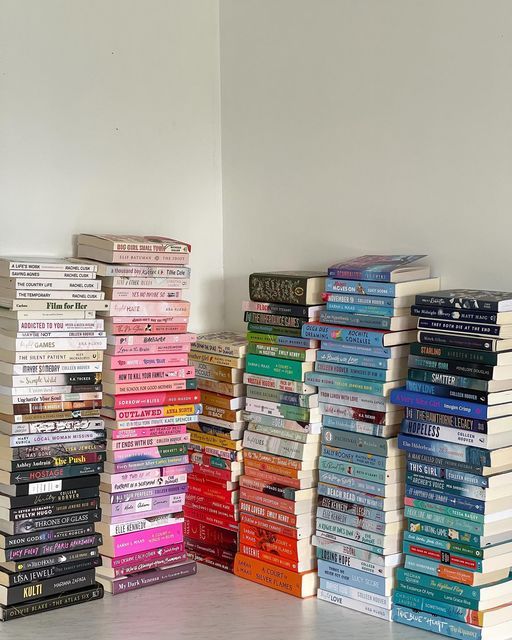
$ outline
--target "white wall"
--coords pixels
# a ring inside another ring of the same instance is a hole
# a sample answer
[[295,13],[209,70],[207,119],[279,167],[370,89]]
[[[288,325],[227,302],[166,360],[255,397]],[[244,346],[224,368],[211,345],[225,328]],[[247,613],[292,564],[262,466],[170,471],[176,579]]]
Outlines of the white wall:
[[218,0],[0,0],[0,254],[24,254],[71,255],[73,234],[81,232],[107,232],[169,235],[193,243],[192,329],[219,328],[223,320],[222,245],[219,84]]
[[322,268],[339,259],[365,253],[427,253],[445,285],[512,289],[511,239],[512,235],[512,3],[506,0],[220,0],[223,187],[227,323],[234,327],[241,322],[240,302],[246,295],[248,274],[257,269]]

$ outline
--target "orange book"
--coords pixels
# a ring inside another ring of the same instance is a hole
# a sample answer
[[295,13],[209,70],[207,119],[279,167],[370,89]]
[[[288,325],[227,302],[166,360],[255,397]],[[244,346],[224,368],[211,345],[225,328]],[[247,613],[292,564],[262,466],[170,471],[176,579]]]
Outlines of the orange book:
[[[254,548],[244,544],[240,544],[240,552],[245,555],[267,563],[291,571],[298,572],[299,563],[294,560],[290,560],[262,550]],[[312,569],[316,567],[316,560],[314,559],[308,562],[308,569]]]
[[302,461],[283,457],[259,451],[244,449],[243,454],[244,460],[253,460],[264,463],[277,465],[280,467],[297,470],[301,470],[303,467]]
[[248,469],[249,468],[277,475],[282,476],[288,479],[298,479],[300,471],[282,466],[281,465],[258,461],[252,459],[247,456],[247,452],[244,451],[244,468]]
[[240,553],[237,553],[235,559],[234,572],[237,576],[300,598],[307,598],[315,595],[317,590],[317,584],[318,580],[316,571],[310,571],[302,573],[298,573],[263,562]]
[[275,483],[297,489],[301,489],[301,481],[295,478],[291,478],[255,468],[249,465],[245,465],[245,475],[269,483]]

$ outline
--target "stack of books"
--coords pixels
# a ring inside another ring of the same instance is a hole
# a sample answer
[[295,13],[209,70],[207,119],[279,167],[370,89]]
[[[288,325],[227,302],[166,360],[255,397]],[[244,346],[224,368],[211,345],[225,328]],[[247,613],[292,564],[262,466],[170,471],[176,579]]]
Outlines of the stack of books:
[[96,527],[101,517],[99,493],[100,476],[105,458],[105,430],[100,414],[102,398],[102,363],[106,340],[102,319],[96,319],[96,312],[108,309],[94,266],[54,258],[0,258],[0,619],[7,620],[101,598],[104,590],[96,580],[96,569],[101,563],[98,547],[103,540]]
[[248,324],[248,351],[244,381],[248,387],[244,417],[248,424],[243,443],[244,473],[240,479],[240,545],[235,564],[236,575],[299,597],[315,595],[317,587],[316,561],[312,540],[317,495],[318,463],[321,424],[316,387],[304,382],[305,374],[313,369],[318,341],[301,337],[301,327],[310,320],[319,317],[326,274],[313,272],[252,273],[249,282],[250,301],[244,303],[245,319]]
[[228,331],[199,334],[191,352],[191,363],[195,366],[198,386],[201,390],[203,411],[198,423],[189,424],[191,440],[189,448],[193,470],[190,476],[185,509],[185,544],[190,556],[197,561],[233,573],[235,555],[237,550],[239,521],[239,479],[242,472],[242,439],[246,424],[243,418],[245,403],[245,387],[242,382],[247,344],[245,336]]
[[389,620],[391,616],[391,594],[394,570],[401,560],[401,543],[403,524],[404,458],[397,446],[397,435],[403,411],[390,403],[390,391],[405,384],[409,343],[415,338],[414,321],[410,314],[411,293],[438,287],[438,280],[429,278],[429,267],[417,262],[422,256],[381,256],[369,255],[329,267],[325,297],[327,308],[320,314],[320,322],[307,323],[302,329],[302,337],[322,340],[314,371],[306,374],[306,383],[318,386],[320,410],[323,424],[315,544],[317,548],[320,599]]
[[406,563],[397,571],[397,583],[393,598],[393,620],[456,638],[510,638],[512,634],[512,582],[510,575],[512,564],[512,293],[470,290],[451,290],[417,295],[412,311],[418,322],[417,344],[412,344],[406,388],[393,391],[391,400],[406,409],[398,446],[406,452],[407,466],[405,507],[406,525],[403,547]]
[[104,288],[111,309],[106,313],[107,345],[105,361],[103,414],[107,433],[107,459],[101,481],[102,519],[98,527],[105,538],[100,550],[104,560],[98,578],[108,592],[115,594],[194,574],[196,563],[187,559],[183,536],[183,509],[189,472],[187,423],[197,421],[201,408],[194,372],[188,361],[190,349],[195,336],[187,332],[190,303],[181,298],[191,279],[188,267],[190,248],[187,244],[166,238],[111,236],[81,235],[78,239],[78,256],[94,260]]

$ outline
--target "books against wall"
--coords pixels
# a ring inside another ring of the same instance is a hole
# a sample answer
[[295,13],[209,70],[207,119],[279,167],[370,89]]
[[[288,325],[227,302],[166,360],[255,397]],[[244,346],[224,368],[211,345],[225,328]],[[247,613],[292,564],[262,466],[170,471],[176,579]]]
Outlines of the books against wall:
[[0,616],[3,621],[101,598],[104,590],[96,580],[96,569],[101,563],[98,548],[103,539],[96,527],[101,516],[99,494],[100,473],[105,459],[105,430],[100,414],[102,398],[102,363],[106,340],[102,319],[96,318],[96,312],[108,309],[93,265],[52,258],[0,258]]
[[245,386],[242,381],[244,371],[247,342],[245,336],[226,331],[199,334],[191,352],[191,364],[195,366],[198,386],[201,390],[203,411],[198,421],[189,425],[190,437],[190,460],[193,465],[193,470],[190,476],[185,508],[185,544],[189,555],[197,561],[233,573],[235,556],[238,546],[239,510],[239,481],[243,468],[241,447],[246,423],[243,417],[245,405]]
[[243,416],[248,423],[243,442],[244,472],[240,479],[240,531],[239,550],[235,562],[235,574],[239,576],[301,598],[315,595],[317,588],[316,560],[312,544],[321,426],[316,387],[304,382],[306,372],[312,370],[318,344],[316,340],[301,337],[301,327],[311,319],[318,318],[323,307],[321,303],[325,280],[324,274],[313,272],[252,273],[249,282],[250,301],[244,303],[245,320],[248,324],[248,348],[244,378],[247,388],[246,410]]
[[324,296],[327,308],[320,313],[319,322],[307,322],[302,328],[302,338],[321,341],[314,370],[306,373],[305,382],[318,387],[319,409],[323,423],[319,478],[315,543],[317,551],[320,586],[317,598],[388,620],[391,616],[391,598],[395,569],[401,560],[401,539],[403,526],[404,456],[398,449],[397,436],[403,411],[390,404],[389,396],[392,389],[403,385],[406,376],[408,348],[415,335],[415,321],[410,314],[411,295],[417,291],[426,291],[440,285],[438,279],[429,278],[429,268],[419,261],[425,256],[380,256],[370,255],[329,267]]
[[510,577],[512,562],[512,344],[512,293],[469,290],[423,292],[416,296],[411,312],[418,322],[417,342],[412,345],[406,387],[392,391],[392,402],[406,408],[398,446],[406,453],[407,465],[405,507],[406,527],[403,546],[405,561],[397,573],[396,589],[393,596],[393,620],[459,639],[508,638],[512,637],[512,581]]
[[194,574],[197,564],[187,558],[183,536],[183,511],[188,475],[192,467],[189,463],[187,423],[197,422],[201,407],[194,369],[189,362],[189,351],[196,336],[187,332],[190,304],[182,298],[190,280],[189,258],[190,248],[187,244],[166,238],[127,236],[100,236],[81,234],[78,239],[78,257],[93,259],[111,308],[104,313],[107,336],[107,348],[105,359],[103,415],[107,434],[107,457],[100,487],[102,518],[98,526],[103,536],[101,551],[103,563],[98,572],[98,579],[109,593],[117,594]]

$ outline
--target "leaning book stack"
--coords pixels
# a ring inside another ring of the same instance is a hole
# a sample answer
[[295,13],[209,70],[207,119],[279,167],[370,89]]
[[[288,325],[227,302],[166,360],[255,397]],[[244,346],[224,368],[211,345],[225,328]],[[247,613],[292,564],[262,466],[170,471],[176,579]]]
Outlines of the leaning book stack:
[[8,620],[101,598],[104,590],[96,579],[96,569],[102,563],[98,548],[103,539],[96,526],[101,517],[99,491],[100,477],[105,459],[105,429],[100,414],[102,399],[102,363],[106,340],[102,319],[96,318],[96,312],[108,309],[94,265],[44,257],[38,258],[0,258],[0,618]]
[[198,422],[189,425],[190,437],[190,460],[193,465],[185,507],[185,544],[190,556],[199,562],[233,573],[235,556],[238,545],[239,513],[239,480],[243,469],[241,446],[246,423],[243,418],[245,403],[245,386],[242,382],[247,344],[245,336],[231,332],[214,332],[198,335],[191,352],[191,363],[195,366],[198,383],[202,396],[202,413]]
[[301,327],[311,319],[318,318],[323,307],[321,303],[325,274],[313,272],[252,273],[249,282],[250,301],[243,303],[248,330],[248,349],[244,379],[247,389],[246,407],[243,416],[248,425],[243,440],[244,472],[240,479],[240,542],[235,564],[236,575],[301,598],[315,595],[317,587],[316,560],[312,543],[314,528],[314,511],[316,507],[321,424],[316,387],[304,382],[307,372],[313,370],[318,341],[301,337]]
[[187,423],[197,421],[201,408],[194,369],[189,362],[189,352],[195,336],[187,332],[190,303],[182,299],[184,291],[189,286],[190,276],[188,265],[190,248],[187,244],[170,239],[132,236],[98,236],[83,234],[78,238],[78,256],[93,260],[102,279],[103,290],[110,301],[110,310],[104,313],[107,333],[107,349],[105,358],[103,415],[107,434],[107,458],[101,480],[102,519],[98,526],[104,538],[101,548],[103,562],[98,578],[106,590],[114,595],[194,574],[197,564],[186,557],[183,533],[183,512],[188,474],[192,468],[189,463]]
[[317,386],[323,426],[319,478],[315,544],[317,548],[320,599],[387,620],[391,618],[391,596],[395,569],[401,560],[401,539],[403,527],[404,457],[397,447],[397,435],[403,411],[389,402],[391,389],[403,386],[406,375],[409,344],[415,338],[415,321],[410,315],[411,293],[435,287],[438,280],[429,278],[429,268],[416,261],[424,256],[378,256],[370,255],[329,267],[324,298],[327,304],[318,322],[309,323],[302,327],[302,337],[321,340],[314,371],[306,374],[306,383]]
[[497,640],[512,637],[512,426],[512,293],[470,290],[434,291],[417,296],[412,311],[418,322],[417,342],[412,345],[406,387],[392,392],[392,401],[406,409],[398,446],[406,453],[407,465],[405,504],[406,529],[403,546],[405,564],[397,571],[397,582],[393,597],[393,620],[458,639]]

